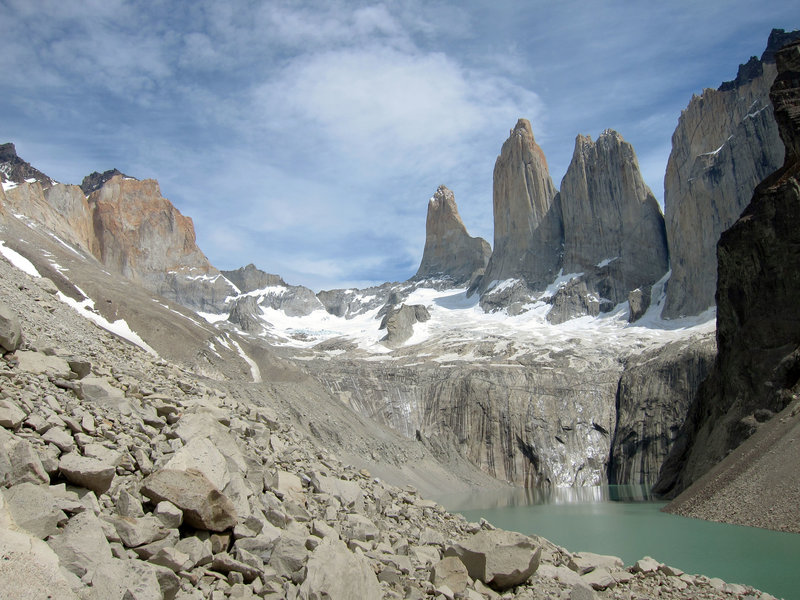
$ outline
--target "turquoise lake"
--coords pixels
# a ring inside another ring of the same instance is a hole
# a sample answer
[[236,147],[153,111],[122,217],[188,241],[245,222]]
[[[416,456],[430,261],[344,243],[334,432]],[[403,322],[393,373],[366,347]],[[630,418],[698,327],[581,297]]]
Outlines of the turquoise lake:
[[593,488],[577,488],[542,491],[516,489],[436,498],[449,510],[463,514],[470,521],[487,520],[497,527],[542,536],[573,552],[587,551],[618,556],[628,565],[645,556],[651,556],[659,561],[691,573],[717,577],[731,583],[747,584],[786,600],[800,599],[800,535],[710,522],[671,515],[660,511],[665,503],[652,500],[644,488],[628,486],[608,486]]

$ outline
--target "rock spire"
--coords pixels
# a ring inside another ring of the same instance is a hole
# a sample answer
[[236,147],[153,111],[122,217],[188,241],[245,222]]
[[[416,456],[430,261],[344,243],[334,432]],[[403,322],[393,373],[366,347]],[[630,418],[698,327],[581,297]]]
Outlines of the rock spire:
[[422,259],[415,279],[444,277],[451,279],[455,284],[467,283],[477,275],[482,274],[491,254],[491,248],[485,239],[470,236],[458,212],[453,192],[441,184],[429,202],[426,223],[426,241]]
[[530,122],[520,118],[503,145],[495,164],[493,179],[494,249],[486,270],[482,286],[485,291],[494,281],[521,277],[531,282],[550,282],[557,271],[560,235],[558,219],[552,205],[557,192],[550,176],[545,155],[534,138]]

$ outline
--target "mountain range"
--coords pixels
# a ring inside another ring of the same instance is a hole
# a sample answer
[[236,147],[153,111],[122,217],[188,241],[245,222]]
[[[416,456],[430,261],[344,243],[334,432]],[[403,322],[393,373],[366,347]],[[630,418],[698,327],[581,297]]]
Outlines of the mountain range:
[[[0,220],[3,254],[16,265],[27,264],[54,283],[60,298],[97,322],[198,375],[216,380],[245,380],[338,404],[420,446],[434,465],[416,475],[418,485],[437,489],[431,474],[450,467],[465,481],[485,477],[526,486],[657,482],[663,492],[676,495],[794,402],[795,366],[791,359],[800,340],[793,328],[794,257],[791,231],[772,232],[778,222],[792,223],[796,118],[791,75],[797,70],[789,57],[776,64],[776,50],[800,35],[773,30],[763,56],[741,66],[736,79],[694,97],[679,119],[665,178],[665,213],[643,181],[633,148],[616,131],[605,130],[596,139],[577,135],[573,157],[559,188],[554,185],[529,120],[517,121],[495,162],[493,201],[495,227],[493,245],[469,235],[458,213],[454,193],[441,185],[429,201],[423,257],[417,273],[407,281],[368,288],[314,292],[250,265],[233,271],[216,270],[197,245],[192,222],[163,197],[156,180],[137,180],[115,170],[91,174],[78,186],[55,182],[19,157],[12,143],[0,145]],[[334,441],[337,433],[321,418],[312,422],[296,407],[296,416],[310,435]],[[372,471],[407,475],[410,467],[383,455],[369,464]],[[749,203],[755,195],[783,198],[785,212],[766,214],[777,201]]]

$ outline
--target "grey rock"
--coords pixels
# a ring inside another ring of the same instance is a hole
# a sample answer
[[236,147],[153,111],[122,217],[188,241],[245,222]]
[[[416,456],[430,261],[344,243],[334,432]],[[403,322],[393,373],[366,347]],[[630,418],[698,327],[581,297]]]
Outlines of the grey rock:
[[697,396],[701,385],[711,371],[716,355],[716,346],[713,333],[706,336],[693,338],[688,342],[673,342],[629,359],[619,381],[616,421],[608,470],[610,483],[622,485],[629,484],[654,484],[667,457],[673,448],[690,406]]
[[28,415],[15,404],[8,400],[0,400],[0,426],[10,429],[17,429],[26,419]]
[[268,562],[269,566],[275,569],[278,574],[286,578],[290,578],[304,566],[309,554],[305,546],[305,537],[301,537],[287,532],[284,532],[276,542],[273,549]]
[[188,536],[183,538],[175,544],[175,550],[188,555],[191,561],[192,567],[205,565],[211,562],[213,555],[211,543],[209,540],[202,540],[195,536]]
[[413,327],[416,323],[427,322],[430,318],[430,314],[426,308],[422,305],[410,305],[402,304],[397,308],[393,308],[388,311],[381,323],[379,329],[386,329],[387,333],[385,337],[380,340],[390,347],[400,346],[413,335]]
[[176,529],[183,523],[183,512],[176,506],[170,502],[166,501],[162,501],[157,504],[153,512],[153,513],[167,529]]
[[344,535],[352,540],[369,541],[374,540],[379,537],[380,532],[374,523],[365,516],[357,514],[348,514],[342,529]]
[[471,581],[466,567],[457,556],[448,556],[432,566],[430,581],[438,588],[444,584],[455,593],[463,593]]
[[72,517],[62,531],[48,539],[48,545],[53,549],[60,559],[61,566],[81,578],[89,569],[93,569],[101,564],[112,560],[111,549],[104,534],[101,522],[91,511],[84,511]]
[[259,306],[257,298],[253,296],[242,296],[233,300],[228,318],[228,321],[237,325],[245,332],[259,332],[263,327],[262,312]]
[[230,481],[231,477],[226,459],[209,438],[205,437],[196,437],[189,440],[187,444],[183,447],[164,465],[165,469],[184,471],[193,469],[201,473],[219,490],[224,490]]
[[184,571],[190,569],[196,564],[189,555],[180,551],[175,548],[166,547],[161,549],[147,560],[151,563],[165,567],[174,572]]
[[106,521],[113,525],[123,544],[128,548],[133,548],[154,542],[165,538],[169,533],[160,520],[151,515],[137,518],[112,515],[113,516],[104,517]]
[[637,288],[633,290],[628,294],[629,312],[629,316],[628,321],[631,323],[638,321],[646,312],[650,305],[652,288],[649,286],[645,286],[642,288]]
[[623,561],[619,557],[608,555],[604,555],[588,552],[580,552],[571,555],[567,564],[570,569],[581,575],[588,573],[600,568],[608,570],[620,569],[624,565]]
[[246,266],[235,270],[223,270],[220,272],[244,294],[257,290],[275,286],[280,286],[287,287],[288,285],[280,276],[264,272],[257,268],[254,264],[251,263]]
[[34,351],[25,351],[19,350],[16,354],[18,361],[18,369],[28,373],[50,375],[56,377],[69,378],[71,371],[68,364],[64,359],[59,357],[46,355],[42,353]]
[[241,573],[245,581],[249,583],[259,577],[260,573],[259,569],[253,567],[245,563],[236,560],[227,553],[214,554],[209,568],[225,574],[233,572]]
[[90,584],[89,599],[94,600],[126,600],[130,599],[143,600],[163,600],[164,596],[161,585],[155,568],[147,563],[135,560],[121,560],[113,558],[96,566],[90,574]]
[[7,306],[0,301],[0,347],[7,352],[14,352],[21,344],[22,340],[22,336],[20,323],[15,313]]
[[343,480],[335,477],[317,474],[313,474],[311,478],[312,485],[317,493],[328,494],[336,498],[346,508],[358,511],[363,510],[364,495],[362,489],[356,482]]
[[236,525],[237,516],[233,505],[230,500],[211,483],[201,472],[191,469],[185,471],[161,469],[147,477],[142,483],[141,493],[155,502],[169,501],[184,512],[184,521],[195,528],[213,531],[223,531]]
[[708,89],[698,96],[694,96],[681,115],[672,139],[672,149],[667,167],[664,199],[667,235],[670,249],[672,274],[667,290],[667,300],[662,314],[668,318],[697,314],[714,305],[717,273],[716,245],[723,231],[733,225],[749,202],[757,184],[783,164],[784,150],[767,93],[778,72],[771,56],[766,56],[760,67],[758,75],[738,85],[716,90]]
[[466,567],[470,576],[498,590],[505,590],[525,582],[538,568],[542,549],[532,539],[519,533],[497,530],[482,531],[450,546],[445,551],[445,556],[457,556]]
[[72,452],[76,447],[73,437],[69,432],[62,428],[58,427],[54,427],[47,430],[42,436],[43,441],[54,444],[57,447],[63,452]]
[[573,158],[561,183],[559,203],[562,217],[564,241],[563,273],[584,273],[591,292],[615,305],[625,301],[629,292],[639,287],[651,285],[667,272],[668,256],[664,220],[655,197],[643,181],[633,148],[614,130],[605,130],[594,143],[590,137],[579,135],[576,140]]
[[0,428],[0,483],[10,486],[26,482],[37,484],[50,483],[50,477],[43,466],[38,453],[29,442],[8,432],[5,428]]
[[553,206],[557,191],[550,177],[544,153],[535,141],[530,122],[520,118],[503,146],[495,164],[493,189],[494,235],[493,251],[485,271],[481,291],[485,290],[495,281],[501,281],[512,278],[520,278],[533,282],[550,282],[556,277],[561,246],[560,221]]
[[303,600],[322,600],[326,598],[333,600],[349,600],[353,598],[362,598],[366,600],[376,600],[383,597],[380,584],[368,560],[364,557],[349,551],[342,542],[335,540],[325,541],[321,543],[308,559],[306,577],[300,588],[298,597]]
[[454,285],[468,283],[483,272],[491,255],[491,248],[487,241],[469,235],[458,212],[453,192],[442,184],[429,202],[426,223],[426,240],[422,258],[415,279],[448,278]]
[[80,456],[75,452],[62,455],[59,461],[59,471],[68,481],[91,490],[99,494],[105,493],[110,487],[116,473],[115,466],[96,459]]
[[22,483],[1,491],[5,498],[6,505],[16,525],[42,540],[57,533],[60,525],[66,523],[68,517],[61,509],[58,501],[46,486]]
[[577,279],[569,282],[559,288],[550,300],[552,307],[547,314],[547,320],[553,324],[559,324],[577,316],[597,316],[600,312],[600,301],[598,297],[589,291],[585,281]]

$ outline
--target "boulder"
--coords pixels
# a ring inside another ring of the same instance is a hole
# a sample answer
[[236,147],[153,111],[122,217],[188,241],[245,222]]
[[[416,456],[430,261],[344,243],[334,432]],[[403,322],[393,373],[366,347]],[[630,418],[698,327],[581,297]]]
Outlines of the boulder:
[[398,308],[391,308],[384,317],[380,325],[379,329],[386,329],[387,333],[385,337],[381,340],[387,345],[393,347],[399,346],[411,338],[414,332],[413,326],[417,323],[425,322],[430,319],[430,314],[426,307],[422,305],[407,305],[403,304]]
[[339,500],[344,507],[349,509],[352,508],[358,511],[363,510],[364,496],[362,488],[356,482],[343,480],[338,478],[323,475],[315,474],[311,478],[311,482],[314,489],[317,493],[329,494]]
[[68,379],[72,373],[68,363],[64,359],[57,356],[52,356],[34,351],[23,351],[19,350],[16,354],[18,361],[18,370],[33,374],[41,374]]
[[8,352],[12,352],[18,349],[22,341],[21,327],[18,319],[15,313],[8,308],[4,303],[0,302],[0,348]]
[[464,592],[471,581],[466,567],[457,556],[448,556],[432,566],[430,582],[437,588],[446,585],[455,593],[459,594]]
[[355,598],[367,600],[377,600],[383,597],[380,584],[368,560],[364,557],[349,551],[343,542],[329,538],[321,543],[309,557],[305,580],[300,588],[298,597],[303,600],[349,600]]
[[532,538],[519,533],[496,529],[496,530],[481,531],[445,549],[445,556],[457,556],[466,567],[470,576],[498,590],[505,590],[525,582],[538,569],[541,553],[541,549]]
[[0,426],[10,429],[17,429],[25,420],[29,416],[15,404],[7,400],[0,400]]
[[184,471],[191,469],[199,471],[219,490],[223,490],[230,481],[230,475],[226,459],[209,438],[205,437],[191,438],[186,445],[182,448],[164,465],[165,469]]
[[27,482],[37,484],[50,483],[50,478],[43,466],[38,454],[32,445],[26,440],[7,432],[4,428],[0,428],[0,484],[11,486],[17,484]]
[[168,535],[168,531],[159,519],[151,515],[138,518],[112,515],[113,516],[105,517],[106,521],[112,524],[125,547],[130,548],[141,546],[163,539]]
[[76,453],[68,453],[61,456],[58,469],[64,477],[73,484],[92,490],[99,495],[105,493],[109,488],[116,472],[115,466],[96,459],[81,456]]
[[11,516],[19,527],[40,539],[44,539],[59,532],[59,526],[67,522],[67,516],[59,507],[58,499],[54,497],[47,486],[22,483],[0,492],[4,497]]
[[284,532],[275,544],[269,559],[269,565],[280,575],[287,578],[291,578],[293,574],[303,568],[308,556],[308,552],[305,546],[306,538],[295,535],[288,532]]
[[73,592],[60,570],[59,557],[46,543],[17,528],[2,494],[0,494],[0,573],[0,598],[19,598],[27,600],[46,598],[53,600],[77,600],[77,596]]
[[580,552],[571,555],[568,564],[569,568],[581,575],[594,571],[595,569],[602,568],[610,570],[622,568],[624,564],[622,560],[618,557],[609,555],[602,555],[589,552]]
[[48,543],[58,556],[62,567],[80,578],[90,569],[94,569],[99,565],[112,559],[112,552],[103,530],[101,521],[90,511],[84,511],[72,517],[60,533],[49,538]]
[[98,565],[90,575],[91,588],[89,589],[88,600],[164,600],[161,584],[157,575],[156,567],[147,563],[135,560],[126,560],[112,559]]
[[195,528],[212,531],[223,531],[236,525],[237,515],[232,502],[209,481],[207,477],[197,470],[189,469],[185,471],[162,469],[150,475],[142,482],[141,493],[154,502],[169,501],[183,511],[184,522]]

